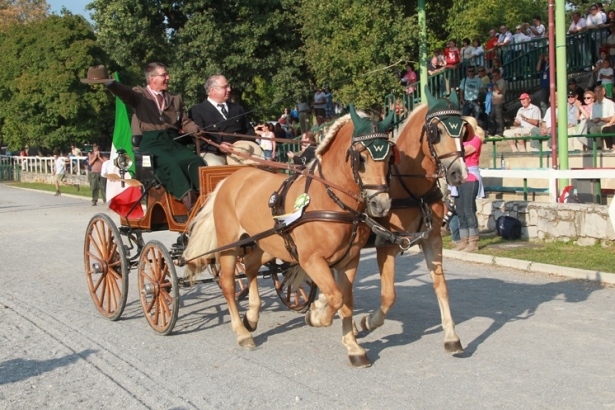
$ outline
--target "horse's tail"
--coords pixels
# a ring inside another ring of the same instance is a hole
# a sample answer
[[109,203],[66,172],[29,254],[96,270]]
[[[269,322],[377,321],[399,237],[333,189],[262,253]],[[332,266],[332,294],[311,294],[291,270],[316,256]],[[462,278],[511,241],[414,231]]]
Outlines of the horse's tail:
[[215,199],[224,181],[221,181],[209,195],[202,210],[193,218],[189,226],[189,237],[188,244],[183,254],[183,258],[188,261],[185,268],[185,274],[191,281],[198,274],[206,269],[208,265],[208,259],[214,257],[218,260],[219,252],[214,255],[206,253],[208,250],[212,250],[218,248],[218,243],[214,216],[213,212]]

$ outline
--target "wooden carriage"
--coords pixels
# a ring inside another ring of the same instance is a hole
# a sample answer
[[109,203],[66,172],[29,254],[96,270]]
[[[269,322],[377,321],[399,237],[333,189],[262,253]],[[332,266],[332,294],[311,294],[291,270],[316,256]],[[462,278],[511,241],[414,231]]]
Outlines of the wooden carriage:
[[[114,321],[120,318],[126,305],[128,289],[128,274],[135,267],[138,273],[138,286],[142,308],[150,326],[157,332],[164,335],[171,333],[177,319],[179,306],[179,288],[206,283],[217,282],[221,270],[212,259],[207,270],[211,276],[190,282],[177,276],[176,267],[188,240],[188,230],[191,220],[202,207],[208,194],[213,191],[217,184],[243,166],[234,165],[203,167],[199,169],[200,198],[190,214],[184,204],[173,197],[155,179],[151,168],[144,166],[141,155],[137,154],[137,182],[133,180],[130,184],[141,186],[141,200],[135,206],[144,208],[143,216],[136,218],[120,216],[119,228],[108,215],[99,213],[91,219],[86,230],[84,249],[85,271],[90,294],[97,309],[107,319]],[[305,282],[297,289],[285,284],[285,273],[289,268],[288,264],[271,263],[260,269],[261,273],[272,277],[276,291],[281,300],[289,309],[305,313],[316,296],[317,288],[312,281]],[[144,241],[142,234],[166,230],[179,233],[177,241],[168,248],[158,240]],[[242,298],[247,295],[248,289],[240,257],[237,262],[236,275],[236,298]],[[251,246],[243,246],[243,254],[250,251]]]

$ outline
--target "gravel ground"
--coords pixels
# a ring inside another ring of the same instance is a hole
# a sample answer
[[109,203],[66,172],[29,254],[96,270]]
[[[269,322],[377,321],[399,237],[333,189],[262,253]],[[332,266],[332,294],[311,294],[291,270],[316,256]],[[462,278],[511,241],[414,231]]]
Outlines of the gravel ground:
[[[452,310],[465,352],[457,357],[445,354],[437,301],[421,255],[407,255],[397,259],[397,302],[383,327],[358,339],[374,364],[370,369],[354,369],[348,366],[338,318],[329,329],[307,328],[301,315],[288,311],[278,300],[269,278],[260,281],[264,305],[255,339],[258,347],[250,351],[237,347],[223,297],[214,283],[182,290],[178,322],[172,335],[165,337],[155,334],[144,319],[138,299],[136,273],[131,274],[128,304],[121,320],[110,323],[97,312],[88,293],[83,266],[83,238],[88,221],[97,211],[115,215],[82,199],[17,189],[0,185],[0,409],[117,409],[266,408],[378,409],[471,408],[590,409],[615,407],[614,288],[595,283],[453,260],[445,261]],[[379,305],[379,279],[373,250],[365,250],[354,291],[358,319]],[[146,237],[171,244],[177,235],[166,231]]]

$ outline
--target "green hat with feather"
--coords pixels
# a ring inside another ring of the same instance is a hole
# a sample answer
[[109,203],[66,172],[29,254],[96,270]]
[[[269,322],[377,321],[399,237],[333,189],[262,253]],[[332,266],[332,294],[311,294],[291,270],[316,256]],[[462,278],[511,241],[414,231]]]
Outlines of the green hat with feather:
[[385,119],[379,122],[375,121],[368,117],[361,117],[356,111],[354,106],[350,105],[349,110],[354,128],[352,138],[352,143],[360,142],[367,150],[375,161],[380,161],[386,159],[389,152],[390,146],[389,142],[388,131],[393,122],[394,114],[393,110],[389,113]]

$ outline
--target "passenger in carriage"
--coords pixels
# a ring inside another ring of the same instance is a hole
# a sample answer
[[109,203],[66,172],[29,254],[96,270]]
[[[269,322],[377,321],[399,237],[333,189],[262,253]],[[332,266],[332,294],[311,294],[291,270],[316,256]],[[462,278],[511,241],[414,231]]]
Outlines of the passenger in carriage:
[[157,62],[152,62],[144,69],[147,86],[130,88],[110,78],[104,66],[91,67],[88,71],[88,78],[80,81],[90,84],[103,84],[126,104],[134,108],[134,114],[138,128],[143,137],[138,148],[153,155],[156,178],[172,196],[183,202],[189,213],[198,200],[199,180],[199,167],[205,165],[202,159],[186,146],[186,143],[191,142],[192,138],[178,139],[180,128],[183,132],[198,134],[201,130],[187,115],[181,95],[168,92],[170,77],[165,65]]
[[[189,112],[190,117],[195,123],[206,131],[212,132],[216,131],[231,134],[244,134],[255,135],[254,129],[250,127],[243,107],[230,101],[231,85],[223,75],[217,74],[209,77],[204,86],[208,98],[192,107]],[[201,154],[208,165],[227,165],[227,157],[232,151],[232,144],[237,141],[245,139],[240,136],[233,136],[207,133],[206,137],[222,147],[218,148],[206,142],[201,142]]]

